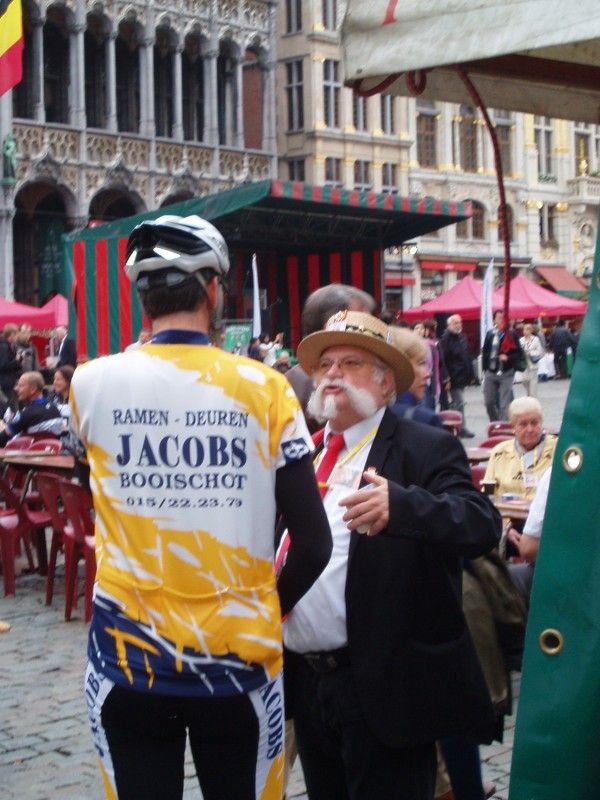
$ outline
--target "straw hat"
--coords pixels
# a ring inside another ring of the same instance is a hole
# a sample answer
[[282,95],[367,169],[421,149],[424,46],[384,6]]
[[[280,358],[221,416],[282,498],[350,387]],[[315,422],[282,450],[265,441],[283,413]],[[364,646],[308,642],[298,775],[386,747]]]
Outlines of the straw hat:
[[377,318],[363,312],[341,311],[330,318],[322,331],[315,332],[304,338],[300,343],[297,350],[297,358],[304,371],[310,374],[317,364],[323,352],[329,348],[342,345],[357,347],[373,353],[393,371],[395,378],[396,390],[399,394],[407,390],[414,380],[413,368],[407,358],[394,346],[391,330],[387,325]]

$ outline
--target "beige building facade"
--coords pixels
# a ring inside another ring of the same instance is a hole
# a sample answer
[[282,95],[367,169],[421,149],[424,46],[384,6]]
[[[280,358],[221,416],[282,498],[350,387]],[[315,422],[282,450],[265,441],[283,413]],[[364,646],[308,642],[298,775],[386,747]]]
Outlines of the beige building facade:
[[[473,219],[416,241],[401,243],[387,253],[387,306],[395,310],[430,300],[470,272],[479,278],[493,257],[499,284],[504,263],[504,246],[499,214],[499,194],[491,138],[480,113],[469,104],[434,103],[420,99],[379,95],[361,99],[345,86],[337,31],[339,5],[333,0],[283,0],[278,11],[278,63],[277,122],[280,177],[352,189],[448,200],[473,202]],[[600,193],[600,127],[516,113],[503,109],[488,109],[498,137],[508,208],[508,230],[513,274],[524,273],[536,280],[574,293],[580,284],[571,276],[588,277],[593,264]]]

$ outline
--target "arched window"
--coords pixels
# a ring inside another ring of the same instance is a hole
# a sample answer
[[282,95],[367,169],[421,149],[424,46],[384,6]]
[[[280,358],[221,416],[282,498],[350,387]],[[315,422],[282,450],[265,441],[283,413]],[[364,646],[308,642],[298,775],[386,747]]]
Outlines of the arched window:
[[182,99],[184,140],[202,142],[204,135],[204,64],[201,54],[201,39],[197,36],[188,36],[185,41],[185,46],[182,55]]
[[43,31],[44,69],[44,98],[46,123],[61,123],[65,124],[69,122],[70,53],[69,38],[63,14],[59,9],[50,7]]
[[173,70],[173,52],[171,31],[159,28],[156,32],[156,36],[154,48],[154,95],[156,136],[170,138],[172,134],[174,115],[173,103],[174,99]]
[[460,112],[461,119],[460,126],[460,132],[461,164],[464,171],[469,172],[477,172],[478,167],[477,148],[477,122],[475,110],[470,106],[462,105]]
[[471,200],[472,210],[472,217],[457,224],[456,233],[457,238],[464,239],[485,240],[485,209],[483,205],[477,201]]
[[139,132],[140,85],[139,49],[134,27],[128,23],[121,23],[115,45],[116,69],[117,117],[118,130],[126,132]]
[[485,239],[485,213],[483,205],[474,201],[473,204],[473,214],[471,219],[472,225],[472,239],[481,240]]
[[107,84],[106,43],[101,20],[91,14],[88,18],[88,26],[84,36],[85,84],[85,105],[87,125],[92,128],[105,128],[107,120],[106,91]]
[[417,159],[421,167],[428,168],[436,167],[438,163],[437,152],[437,136],[438,112],[433,101],[429,101],[418,98],[417,103]]
[[[507,216],[508,241],[511,242],[513,241],[514,232],[513,217],[513,211],[510,205],[506,207]],[[499,206],[497,213],[498,219],[498,235],[499,241],[504,241],[504,233],[503,228],[501,222],[501,211]]]
[[229,42],[221,43],[217,64],[218,125],[220,145],[232,146],[234,142],[235,130],[236,88],[235,74],[236,70],[236,61],[233,47]]

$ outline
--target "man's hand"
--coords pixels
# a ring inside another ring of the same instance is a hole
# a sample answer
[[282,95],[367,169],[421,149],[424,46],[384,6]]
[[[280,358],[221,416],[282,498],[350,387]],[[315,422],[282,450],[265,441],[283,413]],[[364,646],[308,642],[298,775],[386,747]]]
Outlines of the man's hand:
[[360,533],[365,533],[369,536],[374,536],[381,532],[387,526],[389,519],[389,497],[388,480],[370,471],[365,471],[363,475],[368,484],[339,501],[339,505],[347,509],[342,519],[348,524],[349,530],[356,530]]
[[511,526],[507,532],[507,541],[511,543],[518,551],[520,543],[522,534],[518,530]]

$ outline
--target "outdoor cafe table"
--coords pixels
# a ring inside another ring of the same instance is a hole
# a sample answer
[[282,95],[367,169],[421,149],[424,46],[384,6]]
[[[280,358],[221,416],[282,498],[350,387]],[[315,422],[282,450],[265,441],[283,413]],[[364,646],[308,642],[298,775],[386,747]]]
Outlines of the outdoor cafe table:
[[479,447],[465,447],[465,451],[467,455],[468,459],[471,464],[478,463],[489,460],[491,453],[491,448]]
[[503,517],[513,520],[523,521],[526,520],[529,512],[530,502],[524,499],[507,500],[503,500],[502,497],[492,498],[495,508],[500,512]]

